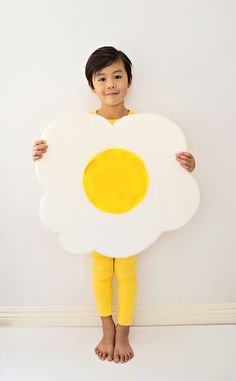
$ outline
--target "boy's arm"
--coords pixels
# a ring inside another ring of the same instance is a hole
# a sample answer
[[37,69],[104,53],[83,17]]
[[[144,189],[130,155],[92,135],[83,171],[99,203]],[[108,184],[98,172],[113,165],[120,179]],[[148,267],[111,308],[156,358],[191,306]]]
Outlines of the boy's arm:
[[182,151],[176,154],[176,160],[179,161],[180,165],[190,172],[191,172],[195,169],[196,165],[195,159],[193,155],[191,153],[183,151]]
[[[179,161],[180,165],[190,172],[191,172],[195,169],[196,165],[196,163],[194,157],[191,153],[183,151],[176,154],[176,160]],[[44,140],[36,140],[34,144],[32,154],[32,158],[34,161],[38,160],[42,158],[44,153],[48,152],[47,151],[48,146]]]
[[44,153],[47,152],[48,144],[47,146],[46,141],[42,140],[39,140],[35,141],[32,152],[32,158],[34,161],[42,158]]

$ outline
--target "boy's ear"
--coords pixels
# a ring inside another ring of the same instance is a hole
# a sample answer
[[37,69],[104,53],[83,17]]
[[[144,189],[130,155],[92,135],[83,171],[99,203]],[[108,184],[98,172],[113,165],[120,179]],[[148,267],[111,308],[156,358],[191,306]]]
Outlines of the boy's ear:
[[89,82],[88,81],[88,85],[91,91],[94,92],[95,92],[95,89],[92,88]]
[[89,85],[90,90],[93,92],[95,92],[95,89],[94,89]]

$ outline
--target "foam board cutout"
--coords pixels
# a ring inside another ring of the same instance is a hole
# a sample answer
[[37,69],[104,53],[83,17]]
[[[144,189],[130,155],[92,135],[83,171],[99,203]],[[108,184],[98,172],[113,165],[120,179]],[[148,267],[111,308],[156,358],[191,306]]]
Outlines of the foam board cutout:
[[197,211],[200,201],[200,194],[198,186],[191,174],[176,161],[175,154],[181,151],[187,151],[185,138],[180,128],[166,117],[150,113],[139,113],[122,117],[112,124],[103,117],[89,113],[82,113],[62,116],[48,125],[40,138],[46,140],[49,147],[43,158],[35,163],[37,179],[44,192],[40,202],[39,211],[41,221],[44,226],[58,234],[58,238],[65,251],[71,254],[85,254],[94,251],[110,257],[126,257],[140,253],[154,243],[164,231],[177,229],[188,223]]

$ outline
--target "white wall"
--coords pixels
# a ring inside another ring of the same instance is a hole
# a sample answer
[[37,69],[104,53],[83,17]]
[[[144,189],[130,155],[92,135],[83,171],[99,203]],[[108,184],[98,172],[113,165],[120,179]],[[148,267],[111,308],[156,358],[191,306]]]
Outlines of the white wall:
[[153,112],[162,114],[174,121],[183,129],[188,143],[188,150],[196,156],[197,167],[193,174],[200,187],[201,195],[201,207],[189,224],[178,230],[166,233],[150,248],[138,256],[138,304],[219,303],[231,303],[236,301],[235,274],[236,263],[235,204],[236,187],[235,174],[236,165],[235,152],[235,62],[235,2],[228,0],[164,0],[147,0],[140,6],[135,0],[112,2],[106,0],[87,2],[68,0],[54,1],[10,0],[2,6],[0,20],[1,55],[0,66],[1,83],[0,146],[0,306],[60,306],[85,304],[94,305],[91,278],[91,258],[70,255],[64,252],[57,240],[56,236],[41,225],[38,213],[38,207],[42,192],[36,180],[31,153],[33,142],[39,138],[45,126],[60,115],[71,112],[89,111],[99,106],[95,95],[89,91],[84,74],[84,66],[89,55],[100,46],[111,45],[124,51],[133,63],[133,84],[127,99],[127,106],[139,112]]

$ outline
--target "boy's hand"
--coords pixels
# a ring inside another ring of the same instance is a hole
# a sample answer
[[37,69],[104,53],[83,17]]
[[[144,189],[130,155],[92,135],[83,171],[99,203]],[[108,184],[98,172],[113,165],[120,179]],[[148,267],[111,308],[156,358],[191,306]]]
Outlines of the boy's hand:
[[32,158],[34,161],[42,158],[44,153],[47,152],[48,145],[46,145],[46,141],[42,140],[36,140],[34,144],[32,154]]
[[192,172],[194,169],[196,165],[195,160],[192,154],[191,153],[182,151],[176,154],[176,160],[179,161],[180,165],[190,172]]

